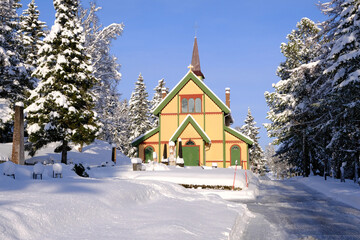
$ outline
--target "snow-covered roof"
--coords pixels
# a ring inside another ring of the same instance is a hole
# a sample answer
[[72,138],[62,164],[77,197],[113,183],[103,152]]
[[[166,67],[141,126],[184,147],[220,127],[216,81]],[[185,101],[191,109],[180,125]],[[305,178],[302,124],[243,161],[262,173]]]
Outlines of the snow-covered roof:
[[252,145],[254,142],[251,138],[244,134],[232,128],[226,126],[225,125],[224,130],[234,135],[242,140],[248,144]]
[[152,129],[148,131],[134,139],[131,143],[133,146],[136,146],[141,142],[145,140],[153,135],[158,132],[159,132],[160,127],[158,127],[153,129]]

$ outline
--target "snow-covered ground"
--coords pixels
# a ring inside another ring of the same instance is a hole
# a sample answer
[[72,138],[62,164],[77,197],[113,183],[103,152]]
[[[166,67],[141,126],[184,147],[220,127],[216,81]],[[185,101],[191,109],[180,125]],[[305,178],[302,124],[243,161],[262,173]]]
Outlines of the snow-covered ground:
[[[311,188],[337,201],[339,201],[349,205],[355,208],[360,209],[360,186],[353,181],[348,179],[344,182],[342,182],[338,179],[328,177],[325,182],[324,177],[311,175],[309,177],[305,178],[301,176],[291,178],[291,180],[295,180],[302,183]],[[273,180],[276,180],[276,176],[275,178],[270,172],[268,175],[268,177]],[[285,177],[284,181],[288,180]]]
[[[235,187],[243,187],[243,191],[197,190],[184,188],[176,183],[183,183],[233,186],[234,169],[172,168],[161,165],[155,166],[155,172],[152,165],[147,165],[148,171],[133,172],[128,159],[118,152],[116,166],[98,167],[102,163],[110,160],[112,146],[98,140],[94,143],[84,148],[82,154],[75,149],[69,153],[69,157],[74,162],[85,162],[91,169],[86,171],[90,174],[90,178],[81,178],[72,171],[72,165],[63,165],[63,178],[52,178],[52,165],[46,165],[42,181],[31,179],[33,166],[17,166],[15,179],[0,174],[0,239],[228,239],[234,236],[240,237],[252,215],[247,209],[246,205],[227,201],[218,195],[231,199],[246,198],[253,198],[256,193],[258,181],[254,175],[248,172],[249,188],[245,187],[245,176],[243,170],[237,170],[236,183]],[[60,160],[60,155],[52,152],[54,145],[50,145],[38,153],[35,159],[41,162],[45,160]],[[11,144],[0,144],[0,155],[7,157],[11,151]],[[0,172],[3,173],[3,164],[0,164]]]
[[329,178],[328,176],[326,182],[323,177],[317,176],[311,176],[307,178],[299,177],[294,178],[298,181],[319,192],[320,192],[333,199],[347,204],[355,208],[360,209],[360,186],[351,180],[346,179],[346,182],[341,182],[340,179]]

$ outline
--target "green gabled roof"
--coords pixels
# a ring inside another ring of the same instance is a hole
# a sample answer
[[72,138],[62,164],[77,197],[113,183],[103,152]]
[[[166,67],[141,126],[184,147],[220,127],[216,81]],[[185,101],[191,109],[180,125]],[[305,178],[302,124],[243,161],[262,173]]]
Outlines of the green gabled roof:
[[176,141],[189,123],[192,125],[202,138],[206,143],[210,143],[211,141],[210,139],[204,131],[192,116],[189,114],[180,125],[173,135],[170,139],[170,141]]
[[225,126],[224,125],[224,130],[229,133],[240,139],[246,143],[250,145],[252,145],[254,143],[252,139],[245,135],[239,132],[232,128]]
[[198,87],[213,101],[221,108],[221,110],[227,114],[231,112],[229,108],[225,105],[215,93],[210,90],[204,82],[200,79],[190,70],[184,77],[170,92],[159,104],[153,112],[154,115],[158,115],[161,111],[177,94],[190,80],[193,80]]
[[155,134],[159,132],[160,128],[159,125],[158,127],[150,130],[142,135],[141,135],[132,141],[131,144],[133,146],[137,146],[142,142],[149,138]]

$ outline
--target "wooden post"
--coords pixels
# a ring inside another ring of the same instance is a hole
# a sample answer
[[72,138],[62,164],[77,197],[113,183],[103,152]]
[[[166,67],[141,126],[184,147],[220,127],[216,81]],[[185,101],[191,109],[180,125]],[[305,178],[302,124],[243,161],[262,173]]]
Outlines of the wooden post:
[[24,106],[22,102],[20,102],[15,104],[15,116],[14,123],[13,140],[12,153],[12,157],[11,161],[17,164],[24,165],[24,116],[23,109],[24,111]]
[[116,162],[116,147],[112,147],[112,160],[115,164]]

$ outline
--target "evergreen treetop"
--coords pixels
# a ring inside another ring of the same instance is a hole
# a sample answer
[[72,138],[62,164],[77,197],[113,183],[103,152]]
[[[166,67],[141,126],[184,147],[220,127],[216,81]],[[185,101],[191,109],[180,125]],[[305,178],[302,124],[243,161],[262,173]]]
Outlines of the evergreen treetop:
[[35,68],[37,64],[38,52],[43,43],[42,39],[45,37],[45,30],[46,26],[45,22],[40,21],[39,18],[40,13],[35,3],[35,0],[33,0],[28,4],[28,8],[24,10],[20,18],[21,22],[20,23],[20,30],[19,30],[22,35],[22,40],[24,48],[24,52],[22,54],[24,59],[26,59],[26,63]]

